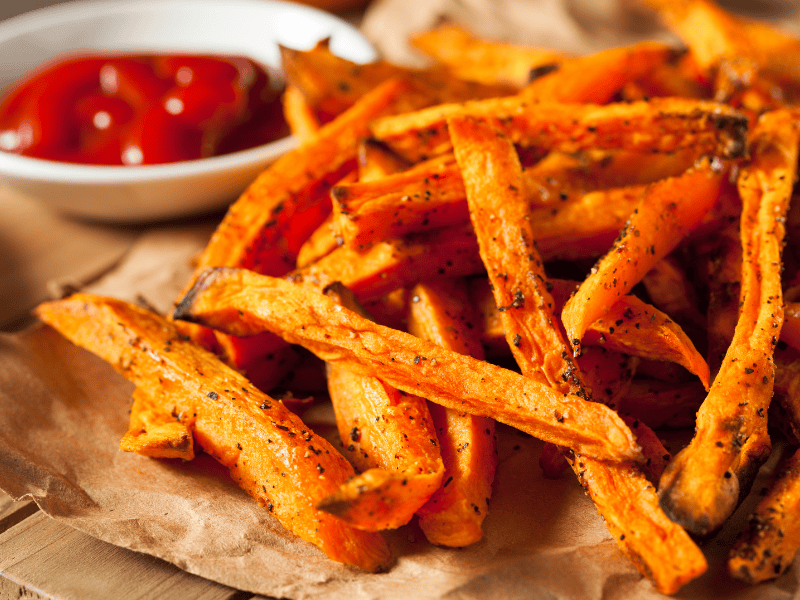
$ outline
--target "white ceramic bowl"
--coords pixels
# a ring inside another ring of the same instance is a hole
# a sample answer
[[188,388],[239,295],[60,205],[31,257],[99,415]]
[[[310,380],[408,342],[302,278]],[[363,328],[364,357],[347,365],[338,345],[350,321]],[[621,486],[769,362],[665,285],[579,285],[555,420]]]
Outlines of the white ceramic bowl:
[[[32,12],[0,22],[0,89],[5,88],[34,67],[55,56],[77,50],[211,53],[245,55],[271,68],[280,68],[278,44],[299,49],[309,49],[319,40],[330,36],[332,52],[358,63],[375,59],[374,49],[354,27],[331,14],[299,4],[274,0],[80,0]],[[8,187],[46,203],[58,211],[96,220],[126,222],[174,218],[218,209],[235,199],[263,168],[295,145],[291,137],[255,148],[218,157],[151,166],[91,166],[56,162],[0,152],[0,177]]]

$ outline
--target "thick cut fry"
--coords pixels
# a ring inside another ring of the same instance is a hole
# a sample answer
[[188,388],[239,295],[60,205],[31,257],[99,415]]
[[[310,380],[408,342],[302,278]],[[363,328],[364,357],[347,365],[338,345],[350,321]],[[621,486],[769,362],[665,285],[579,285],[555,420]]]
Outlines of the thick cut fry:
[[502,82],[521,87],[529,83],[532,75],[547,68],[554,67],[564,59],[565,55],[549,50],[479,39],[457,25],[446,24],[429,31],[414,35],[411,39],[411,44],[441,64],[447,66],[450,72],[457,77],[489,84]]
[[450,230],[442,230],[403,239],[392,240],[376,244],[364,252],[359,253],[345,246],[339,248],[307,267],[298,270],[286,276],[291,281],[305,283],[320,289],[336,281],[341,282],[355,293],[360,301],[376,299],[400,287],[406,287],[436,276],[466,276],[482,272],[483,268],[471,228],[463,227]]
[[425,400],[386,385],[377,378],[351,372],[346,365],[328,364],[328,385],[336,416],[340,437],[353,464],[363,472],[344,483],[337,491],[320,502],[318,508],[334,515],[357,528],[373,531],[396,528],[406,524],[441,485],[444,468],[434,425]]
[[269,329],[291,343],[299,343],[327,362],[340,362],[361,373],[375,375],[394,387],[456,410],[489,417],[511,424],[536,437],[572,447],[576,452],[604,460],[640,460],[640,454],[629,430],[612,411],[601,405],[585,401],[576,395],[564,395],[506,369],[453,352],[405,333],[377,325],[340,306],[313,289],[240,269],[219,268],[208,270],[175,310],[175,318],[197,322],[236,335],[249,335]]
[[[100,356],[154,399],[163,402],[162,408],[174,411],[179,421],[191,429],[197,443],[230,470],[232,478],[263,505],[288,529],[303,539],[320,547],[332,559],[372,571],[385,567],[390,559],[388,546],[378,534],[358,531],[315,508],[315,503],[336,490],[340,484],[353,475],[352,467],[326,440],[317,436],[279,402],[258,391],[249,381],[208,352],[182,338],[172,323],[151,313],[114,299],[78,294],[64,300],[42,304],[36,310],[37,316],[76,344]],[[156,390],[151,388],[155,381],[160,385]]]
[[712,154],[727,158],[740,158],[746,153],[747,116],[721,103],[672,98],[652,100],[648,102],[616,103],[600,106],[588,104],[537,103],[518,95],[513,97],[435,106],[420,111],[377,119],[371,127],[373,135],[388,144],[395,152],[414,162],[448,153],[452,148],[446,125],[447,119],[461,116],[494,117],[499,120],[504,131],[513,142],[522,146],[574,152],[586,149],[620,149],[643,152],[670,152],[693,147],[699,155]]
[[[482,523],[487,514],[497,460],[495,438],[495,424],[493,420],[464,413],[431,404],[430,409],[435,426],[445,467],[444,484],[419,511],[419,525],[431,543],[459,548],[474,543],[482,537]],[[478,337],[474,334],[477,322],[464,283],[449,279],[441,279],[413,287],[408,329],[412,334],[459,353],[481,359],[484,353]]]
[[[733,340],[709,394],[698,411],[696,432],[692,442],[677,455],[662,477],[660,487],[661,505],[670,517],[693,533],[704,535],[718,528],[736,507],[740,497],[739,467],[751,473],[750,457],[763,455],[763,448],[768,445],[765,420],[773,390],[774,374],[773,353],[782,322],[781,253],[785,218],[797,167],[798,141],[800,137],[797,112],[786,110],[762,115],[753,134],[750,163],[743,167],[738,178],[738,186],[743,204],[741,230],[743,255],[741,309]],[[752,444],[746,455],[742,458],[743,446]]]
[[750,583],[756,583],[778,577],[792,564],[795,555],[800,547],[800,520],[796,517],[800,509],[800,451],[796,451],[786,465],[780,477],[767,494],[760,502],[751,516],[748,527],[741,533],[730,554],[728,569],[732,576]]
[[643,42],[633,46],[612,48],[585,56],[563,60],[553,71],[534,80],[522,90],[521,95],[535,100],[578,103],[589,103],[604,104],[612,100],[625,84],[649,72],[657,70],[676,56],[675,50],[663,44],[652,42]]
[[[168,409],[163,398],[154,397],[149,391],[151,384],[146,387],[137,387],[133,393],[133,402],[131,410],[130,426],[120,443],[120,450],[157,458],[178,458],[189,460],[194,459],[194,450],[191,426],[176,419],[177,415],[173,407]],[[159,389],[157,384],[153,389]]]
[[617,300],[603,317],[595,321],[586,332],[583,343],[594,345],[601,344],[612,350],[654,360],[670,361],[682,365],[689,371],[698,376],[707,390],[710,376],[708,366],[691,341],[681,328],[664,313],[633,296],[624,296]]
[[696,226],[717,200],[727,170],[705,161],[684,175],[652,184],[621,232],[613,247],[599,262],[562,311],[562,320],[572,344],[578,348],[587,328],[606,313],[617,299],[627,294],[656,263],[672,251],[692,228]]
[[471,218],[477,237],[480,252],[501,317],[505,334],[515,359],[525,375],[565,393],[575,393],[585,398],[591,396],[574,362],[570,348],[556,323],[552,296],[549,291],[542,261],[535,246],[536,238],[528,218],[529,204],[522,194],[522,168],[512,142],[497,129],[497,122],[464,117],[448,120],[448,126],[466,192]]

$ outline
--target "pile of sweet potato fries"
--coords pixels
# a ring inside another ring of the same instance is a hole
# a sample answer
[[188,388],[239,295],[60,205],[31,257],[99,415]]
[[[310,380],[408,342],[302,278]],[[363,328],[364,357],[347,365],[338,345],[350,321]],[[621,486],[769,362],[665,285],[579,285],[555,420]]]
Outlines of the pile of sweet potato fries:
[[[673,593],[708,568],[697,541],[719,529],[736,508],[772,449],[770,434],[796,445],[800,427],[800,229],[800,203],[792,202],[800,139],[800,41],[760,23],[729,15],[709,1],[648,0],[687,48],[646,42],[579,57],[478,39],[450,25],[418,35],[413,42],[434,64],[418,71],[382,62],[356,66],[332,54],[324,42],[308,52],[284,49],[285,113],[301,145],[268,168],[230,208],[202,255],[173,315],[161,316],[113,299],[80,294],[39,306],[38,317],[107,361],[136,384],[130,426],[120,448],[152,457],[192,459],[196,445],[228,467],[234,479],[294,534],[320,547],[330,558],[371,571],[389,568],[392,558],[380,530],[399,527],[415,517],[431,543],[460,548],[481,538],[495,470],[495,421],[544,440],[540,466],[552,478],[572,467],[621,549],[661,593]],[[776,577],[789,566],[800,543],[800,459],[797,453],[762,501],[730,554],[729,573],[750,583]],[[323,360],[342,445],[341,453],[269,393],[307,360],[297,345]],[[692,441],[671,458],[652,429],[694,426]]]

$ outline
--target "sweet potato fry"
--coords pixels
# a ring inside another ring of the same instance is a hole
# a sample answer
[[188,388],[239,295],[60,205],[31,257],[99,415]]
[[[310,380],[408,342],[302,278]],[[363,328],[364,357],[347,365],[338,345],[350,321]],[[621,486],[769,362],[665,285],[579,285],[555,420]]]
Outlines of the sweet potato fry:
[[156,458],[180,458],[188,461],[194,458],[194,447],[191,427],[177,419],[174,411],[165,409],[164,400],[154,396],[149,390],[158,389],[158,385],[151,384],[146,387],[138,387],[134,390],[129,429],[120,442],[120,450],[127,452],[132,452]]
[[548,50],[481,39],[476,37],[464,29],[454,24],[446,24],[429,31],[414,35],[410,41],[413,46],[449,69],[454,76],[464,79],[478,81],[489,84],[504,82],[521,88],[530,82],[531,74],[550,66],[554,66],[563,61],[566,55]]
[[445,349],[409,334],[377,325],[340,306],[313,289],[241,269],[218,268],[207,271],[176,309],[175,318],[196,322],[237,335],[251,335],[259,331],[270,330],[292,343],[299,343],[327,362],[341,362],[357,372],[375,375],[394,387],[456,410],[490,417],[522,429],[531,435],[574,448],[576,452],[606,460],[638,460],[640,456],[629,430],[612,411],[601,405],[587,402],[575,395],[564,395],[510,371]]
[[562,311],[562,320],[573,345],[578,347],[587,328],[606,313],[617,299],[627,294],[657,262],[671,252],[717,200],[727,170],[706,160],[682,176],[665,180],[651,185],[623,229],[614,245],[600,261]]
[[774,399],[778,401],[781,408],[785,428],[791,431],[791,435],[800,440],[800,358],[792,347],[783,350],[777,349],[774,356],[775,368]]
[[[405,524],[441,485],[444,467],[432,418],[425,400],[390,387],[376,377],[353,373],[345,365],[328,363],[327,367],[328,387],[341,440],[351,461],[362,473],[350,479],[334,494],[324,499],[317,507],[344,520],[357,528],[374,531],[395,528]],[[325,293],[343,306],[365,318],[369,318],[350,290],[337,283],[326,288]]]
[[[35,310],[38,317],[76,344],[98,355],[158,402],[191,430],[198,445],[228,468],[234,480],[263,505],[288,529],[303,539],[320,547],[332,559],[372,571],[385,567],[390,559],[388,546],[378,534],[358,531],[315,508],[315,503],[336,490],[340,484],[353,475],[352,467],[326,440],[317,436],[279,402],[260,392],[244,377],[198,346],[181,338],[171,322],[134,306],[114,299],[78,294],[64,300],[42,304]],[[158,382],[158,388],[152,389],[153,382]]]
[[710,0],[647,0],[647,4],[657,11],[662,20],[686,42],[699,66],[707,71],[717,68],[723,63],[739,66],[738,80],[746,85],[754,79],[758,70],[775,71],[796,79],[799,74],[796,58],[800,53],[800,42],[795,38],[766,23],[732,15]]
[[[583,341],[583,355],[595,346],[645,359],[676,362],[698,376],[707,388],[709,381],[708,366],[684,332],[663,313],[632,296],[623,296],[610,308],[608,313],[589,327]],[[481,339],[495,354],[503,355],[501,342],[505,339],[505,330],[501,316],[493,297],[483,280],[475,280],[473,291],[474,301],[480,310],[482,325]],[[577,286],[577,282],[562,280],[550,280],[555,311],[560,310],[571,289]],[[597,385],[591,385],[591,389],[597,389]],[[601,389],[609,387],[603,384]]]
[[712,376],[716,377],[732,340],[739,316],[742,255],[742,248],[738,223],[732,223],[722,229],[716,237],[716,247],[708,259],[709,282],[707,318],[708,361]]
[[485,266],[512,353],[523,374],[539,382],[545,382],[563,393],[575,393],[585,398],[591,396],[574,362],[570,348],[556,323],[552,297],[548,289],[543,264],[535,245],[536,239],[529,220],[529,205],[522,192],[522,168],[513,145],[498,129],[496,121],[463,117],[448,119],[448,127],[465,188],[472,223],[476,233],[481,257]]
[[452,147],[446,125],[446,119],[461,116],[490,116],[498,119],[503,130],[513,142],[522,146],[573,152],[585,149],[620,149],[643,152],[670,152],[693,147],[699,154],[714,154],[726,158],[739,158],[746,152],[747,117],[724,104],[712,102],[672,98],[652,100],[648,102],[616,103],[604,105],[535,102],[518,95],[511,97],[435,106],[415,112],[376,119],[371,128],[373,135],[387,144],[397,153],[414,162],[448,153]]
[[616,301],[604,316],[592,323],[584,336],[583,343],[593,345],[601,344],[609,349],[649,359],[668,361],[682,365],[689,371],[699,377],[705,388],[709,390],[709,367],[692,342],[679,326],[664,313],[633,296],[623,296]]
[[308,284],[321,289],[337,280],[352,289],[361,302],[378,298],[398,288],[413,285],[420,281],[441,275],[454,276],[465,276],[482,272],[483,268],[471,228],[466,227],[442,230],[403,239],[396,239],[376,244],[364,252],[359,253],[345,246],[338,248],[316,262],[286,276],[289,280]]
[[405,171],[368,182],[361,182],[333,187],[332,192],[335,231],[350,248],[363,249],[372,243],[399,237],[422,230],[433,229],[466,222],[468,218],[462,181],[453,157],[451,156],[424,162]]
[[340,436],[351,461],[362,472],[341,485],[335,493],[323,499],[318,505],[319,509],[334,515],[357,528],[373,531],[396,528],[405,524],[441,485],[444,468],[434,425],[425,400],[386,385],[376,377],[355,373],[342,364],[328,364],[328,386],[335,413]]
[[[275,275],[281,275],[295,268],[297,255],[303,243],[326,219],[331,209],[328,193],[331,186],[354,170],[358,142],[366,133],[367,122],[378,115],[390,113],[402,106],[408,106],[408,85],[397,80],[389,81],[364,97],[346,113],[323,128],[313,140],[282,157],[261,174],[230,208],[197,261],[198,270],[209,266],[236,265]],[[263,364],[275,342],[268,335],[246,344],[234,339],[219,338],[219,345],[227,347],[227,356],[235,358],[230,364],[254,379],[266,377],[266,381],[253,381],[258,385],[275,382],[283,373],[274,373]]]
[[659,506],[654,487],[650,484],[641,470],[632,466],[616,465],[610,467],[602,462],[569,453],[568,458],[581,483],[605,520],[606,525],[620,548],[640,571],[649,578],[661,593],[670,594],[677,592],[682,586],[706,571],[707,563],[703,554],[683,529],[668,519]]
[[[773,391],[774,374],[773,351],[782,322],[781,253],[785,217],[797,168],[798,142],[800,138],[797,112],[787,110],[764,114],[753,133],[751,161],[741,169],[737,182],[743,205],[741,228],[743,254],[741,308],[733,340],[709,394],[698,411],[696,433],[691,443],[678,454],[662,476],[660,488],[661,505],[672,519],[700,536],[717,529],[733,511],[739,501],[740,489],[737,473],[740,467],[751,473],[750,457],[761,456],[768,443],[766,432],[766,414]],[[743,447],[748,453],[742,459]]]
[[[482,523],[487,514],[497,460],[495,438],[495,424],[493,420],[468,414],[431,404],[430,409],[434,423],[445,468],[444,483],[419,511],[419,525],[431,543],[459,548],[474,543],[482,537]],[[408,332],[458,353],[483,359],[483,350],[478,337],[474,335],[476,320],[464,282],[449,279],[441,279],[417,285],[412,290]]]
[[[461,168],[472,218],[495,297],[502,313],[505,333],[523,375],[537,381],[545,381],[565,393],[575,393],[585,397],[592,392],[585,385],[584,376],[572,358],[553,313],[553,299],[547,289],[547,281],[527,223],[527,204],[520,196],[521,167],[512,144],[497,128],[493,121],[464,117],[448,119],[448,128],[453,141],[455,155]],[[608,464],[586,457],[571,446],[567,455],[574,470],[604,518],[622,551],[632,558],[638,569],[650,578],[659,590],[671,593],[706,569],[706,563],[702,554],[680,527],[670,522],[659,508],[657,495],[641,469],[635,464]]]
[[534,80],[521,91],[520,95],[539,101],[604,104],[612,100],[625,84],[647,73],[658,69],[677,56],[675,50],[663,44],[652,42],[643,42],[632,46],[612,48],[581,57],[565,59],[552,71]]
[[728,569],[732,576],[750,583],[756,583],[778,577],[792,564],[795,555],[800,547],[800,521],[796,518],[800,507],[800,451],[796,451],[783,467],[783,471],[777,481],[758,505],[749,520],[749,525],[740,535],[731,551],[728,563]]
[[619,399],[628,392],[639,362],[637,358],[600,346],[589,346],[576,360],[585,381],[592,392],[592,396],[595,401],[600,402],[616,410]]

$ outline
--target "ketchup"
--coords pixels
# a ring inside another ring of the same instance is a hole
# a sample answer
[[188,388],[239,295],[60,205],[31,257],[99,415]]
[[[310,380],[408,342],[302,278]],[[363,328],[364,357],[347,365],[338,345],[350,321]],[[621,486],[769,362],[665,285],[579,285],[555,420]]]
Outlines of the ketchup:
[[135,165],[168,163],[223,154],[257,146],[288,135],[289,131],[282,115],[280,92],[264,68],[249,58],[236,56],[120,54],[103,56],[83,55],[65,56],[43,66],[19,80],[0,102],[0,150],[55,161],[102,165]]

